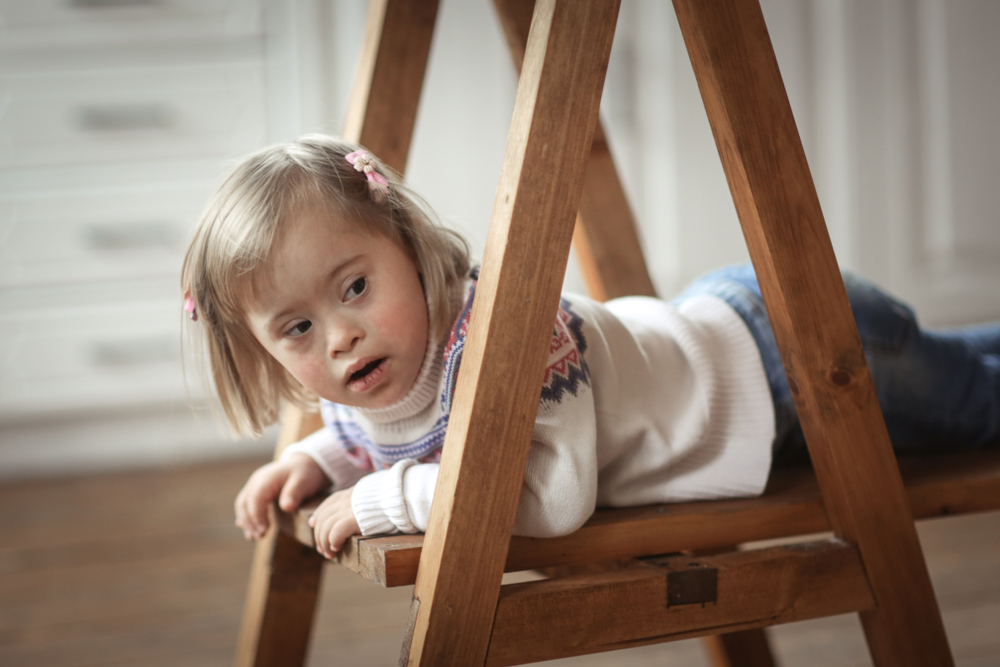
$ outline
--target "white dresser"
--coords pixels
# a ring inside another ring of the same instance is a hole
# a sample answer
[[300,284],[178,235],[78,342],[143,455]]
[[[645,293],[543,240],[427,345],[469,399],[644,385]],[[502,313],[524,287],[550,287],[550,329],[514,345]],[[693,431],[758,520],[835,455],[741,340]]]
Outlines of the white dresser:
[[[230,161],[272,140],[298,135],[296,99],[287,100],[288,82],[297,80],[295,40],[288,37],[294,3],[275,3],[267,9],[260,0],[0,0],[0,478],[36,471],[56,472],[118,464],[151,462],[218,453],[247,444],[227,442],[206,409],[199,418],[190,404],[204,404],[197,381],[185,382],[180,355],[182,311],[178,274],[188,234]],[[268,110],[281,106],[281,119]]]

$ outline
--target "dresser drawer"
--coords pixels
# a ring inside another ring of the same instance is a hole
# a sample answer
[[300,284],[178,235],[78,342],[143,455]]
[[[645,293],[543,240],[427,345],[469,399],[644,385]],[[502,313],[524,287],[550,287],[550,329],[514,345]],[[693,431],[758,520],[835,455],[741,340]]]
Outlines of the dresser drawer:
[[60,49],[88,46],[108,46],[168,41],[181,41],[262,35],[261,0],[142,0],[0,0],[0,49]]
[[[114,303],[79,308],[47,309],[17,313],[0,319],[0,418],[46,412],[174,402],[185,403],[189,395],[183,377],[180,355],[181,304],[178,300]],[[192,382],[192,389],[198,394],[199,382]]]
[[262,67],[235,64],[198,67],[173,67],[92,71],[26,76],[9,75],[0,80],[0,99],[6,99],[0,111],[0,169],[200,157],[239,154],[264,143],[266,138],[265,91]]
[[0,289],[30,286],[141,279],[157,276],[168,277],[178,282],[186,242],[211,192],[211,183],[119,188],[113,187],[28,196],[0,198]]

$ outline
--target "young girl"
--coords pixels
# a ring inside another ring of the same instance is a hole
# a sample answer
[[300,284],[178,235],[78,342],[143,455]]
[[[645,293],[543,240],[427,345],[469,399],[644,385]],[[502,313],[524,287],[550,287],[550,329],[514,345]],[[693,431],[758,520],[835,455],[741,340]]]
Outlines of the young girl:
[[[276,420],[282,398],[307,407],[317,398],[326,427],[286,449],[280,459],[256,470],[235,500],[236,522],[252,540],[268,529],[267,505],[275,500],[287,512],[320,490],[333,489],[311,518],[318,551],[332,557],[352,533],[421,532],[426,526],[477,279],[462,239],[434,224],[413,194],[366,151],[329,137],[310,136],[251,155],[223,183],[199,224],[182,267],[187,309],[206,340],[214,382],[225,413],[235,431],[257,433]],[[558,312],[514,532],[521,535],[552,536],[575,531],[597,507],[759,494],[766,484],[774,449],[784,456],[802,453],[804,443],[753,270],[746,266],[721,270],[696,281],[672,303],[636,296],[601,304],[581,296],[565,295]],[[971,448],[1000,439],[1000,324],[943,333],[921,332],[910,310],[866,283],[847,275],[845,280],[889,431],[896,449],[923,448],[940,442]]]

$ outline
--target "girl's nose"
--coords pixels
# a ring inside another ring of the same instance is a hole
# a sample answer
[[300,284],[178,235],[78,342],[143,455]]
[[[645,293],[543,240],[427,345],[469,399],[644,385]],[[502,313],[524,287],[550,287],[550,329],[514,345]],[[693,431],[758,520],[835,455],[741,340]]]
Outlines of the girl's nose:
[[339,322],[328,330],[328,348],[330,357],[335,357],[339,354],[351,352],[356,345],[363,339],[364,335],[363,329],[355,323],[349,322]]

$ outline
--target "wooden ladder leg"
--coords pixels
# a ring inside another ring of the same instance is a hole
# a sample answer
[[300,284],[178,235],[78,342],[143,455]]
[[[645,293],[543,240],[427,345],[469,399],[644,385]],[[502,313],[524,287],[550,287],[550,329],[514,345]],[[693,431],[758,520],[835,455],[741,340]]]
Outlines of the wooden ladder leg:
[[[390,167],[402,174],[405,168],[438,8],[438,0],[371,0],[369,7],[362,50],[344,128],[344,138],[364,145]],[[303,664],[316,603],[323,560],[318,553],[273,530],[258,544],[253,562],[235,663],[236,667],[263,667]],[[285,411],[275,458],[286,446],[323,427],[317,414],[304,414],[298,407],[288,406]]]
[[319,593],[324,559],[312,548],[302,545],[273,526],[256,548],[235,662],[236,667],[275,667],[305,664],[313,620]]
[[465,667],[484,664],[543,379],[543,374],[587,158],[590,149],[618,8],[618,1],[540,0],[535,10],[492,219],[441,462],[440,471],[416,581],[409,639],[401,662],[412,665]]
[[[573,240],[575,251],[591,297],[601,301],[617,297],[634,295],[655,296],[655,289],[649,275],[636,226],[609,149],[602,125],[599,120],[595,131],[584,177],[584,183]],[[522,66],[535,0],[493,0],[515,68],[519,73]]]
[[[272,511],[270,529],[255,549],[234,665],[238,667],[276,667],[304,664],[319,590],[324,559],[314,550],[300,544],[280,531]],[[279,457],[284,448],[321,427],[317,414],[305,414],[295,407],[287,407],[282,419],[282,429],[275,452],[275,458]]]
[[706,637],[702,641],[713,667],[776,667],[765,630],[761,628],[747,630]]
[[592,298],[602,301],[623,296],[657,296],[645,262],[637,228],[613,161],[603,128],[599,123],[595,132],[585,176],[585,184],[574,234],[574,251]]
[[[594,136],[584,178],[584,186],[574,233],[573,246],[591,297],[601,301],[631,295],[657,296],[646,265],[635,221],[613,160],[602,125],[599,120]],[[704,638],[706,650],[716,667],[775,667],[765,629],[752,629],[735,633]],[[516,70],[520,73],[535,0],[493,0]]]
[[344,126],[343,138],[364,145],[384,163],[400,174],[404,174],[438,10],[439,0],[370,0],[363,44]]
[[673,0],[765,301],[833,529],[838,536],[858,546],[877,606],[860,614],[871,653],[877,665],[951,665],[951,655],[909,508],[812,180],[758,2],[747,0]]

